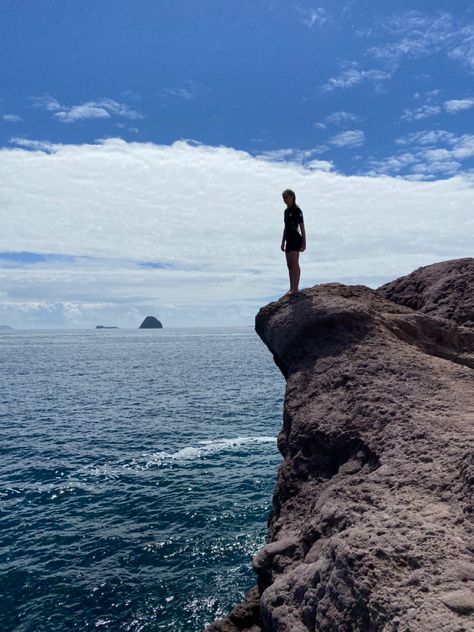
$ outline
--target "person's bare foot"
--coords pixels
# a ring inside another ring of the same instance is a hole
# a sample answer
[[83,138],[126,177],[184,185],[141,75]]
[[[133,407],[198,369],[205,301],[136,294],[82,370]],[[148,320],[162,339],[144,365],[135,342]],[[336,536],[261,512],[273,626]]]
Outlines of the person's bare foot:
[[301,292],[299,291],[301,290],[297,290],[295,291],[290,290],[284,294],[281,298],[290,297],[295,295]]

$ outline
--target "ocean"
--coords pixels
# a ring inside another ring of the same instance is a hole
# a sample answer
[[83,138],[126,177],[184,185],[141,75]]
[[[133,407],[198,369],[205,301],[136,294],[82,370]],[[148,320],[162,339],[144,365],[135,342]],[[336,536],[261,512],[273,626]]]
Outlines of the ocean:
[[205,624],[225,614],[255,582],[250,560],[263,544],[280,457],[275,440],[281,424],[284,382],[269,352],[250,327],[206,329],[16,331],[0,332],[1,381],[0,402],[0,628],[1,632],[126,631],[202,632]]

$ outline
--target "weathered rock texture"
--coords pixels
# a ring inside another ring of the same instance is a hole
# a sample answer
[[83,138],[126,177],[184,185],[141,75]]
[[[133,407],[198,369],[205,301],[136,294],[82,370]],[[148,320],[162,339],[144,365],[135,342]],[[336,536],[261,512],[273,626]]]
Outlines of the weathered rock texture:
[[[263,631],[267,632],[348,631],[442,631],[457,632],[474,630],[474,551],[473,524],[474,444],[474,330],[454,321],[472,324],[473,259],[427,267],[376,292],[362,286],[320,285],[264,307],[257,316],[256,328],[287,380],[283,427],[277,441],[284,460],[278,473],[266,545],[253,560],[258,585],[227,619],[209,626],[209,632]],[[443,277],[445,273],[457,280],[451,303]],[[381,295],[417,306],[419,312],[389,300]],[[417,302],[414,288],[418,288],[423,300]]]
[[457,323],[474,327],[474,258],[466,258],[439,263],[421,268],[408,275],[381,287],[377,290],[378,294],[395,302],[427,314],[438,316],[452,320]]

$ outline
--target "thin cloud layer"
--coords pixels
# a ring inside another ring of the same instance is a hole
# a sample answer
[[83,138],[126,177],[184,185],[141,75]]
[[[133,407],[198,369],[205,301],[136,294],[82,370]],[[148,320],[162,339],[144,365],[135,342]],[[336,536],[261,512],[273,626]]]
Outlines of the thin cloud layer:
[[[434,179],[440,175],[446,177],[453,176],[461,171],[464,161],[472,159],[474,155],[474,135],[470,134],[457,135],[445,130],[434,130],[430,131],[422,131],[397,139],[397,144],[403,146],[402,150],[391,156],[382,160],[372,162],[372,174],[397,173],[402,173],[408,168],[408,175],[405,171],[404,178],[411,177],[418,179]],[[470,172],[465,172],[467,178]],[[411,151],[406,151],[407,146]]]
[[371,46],[367,53],[384,62],[394,71],[406,57],[415,59],[440,53],[444,53],[447,57],[458,60],[468,68],[474,68],[474,24],[461,25],[450,12],[430,14],[415,10],[411,10],[392,15],[380,25],[392,38],[392,42],[388,42],[381,46]]
[[[308,251],[302,255],[302,282],[305,287],[328,280],[376,285],[427,263],[471,254],[474,245],[473,190],[468,179],[460,177],[436,182],[411,182],[389,177],[348,177],[329,171],[325,161],[313,161],[309,168],[295,162],[277,162],[226,147],[197,146],[181,141],[168,146],[111,139],[94,145],[73,145],[31,144],[31,149],[17,148],[0,150],[2,232],[0,236],[0,319],[33,324],[99,324],[133,325],[142,310],[154,310],[174,324],[250,324],[258,306],[284,293],[287,285],[286,263],[280,249],[283,207],[280,192],[289,186],[294,189],[304,213],[308,239]],[[437,148],[425,143],[423,160],[445,164],[464,151],[472,151],[471,141],[465,137],[445,148],[448,153],[429,154]],[[2,262],[1,252],[59,255],[22,261],[21,255]]]
[[328,140],[328,143],[334,146],[339,147],[356,147],[360,146],[364,143],[365,137],[365,133],[361,130],[346,130],[348,131],[341,132],[337,134]]
[[405,109],[403,116],[402,115],[401,120],[405,120],[409,121],[420,120],[434,116],[435,116],[441,113],[441,107],[432,105],[423,105],[418,108],[414,109]]
[[81,104],[70,106],[61,105],[54,97],[47,95],[42,97],[32,97],[31,100],[34,106],[49,112],[52,112],[55,119],[64,123],[73,123],[77,121],[91,119],[109,119],[113,116],[121,117],[133,120],[137,120],[143,118],[142,114],[132,109],[127,103],[121,103],[109,98],[105,98],[95,101],[89,101]]
[[377,88],[381,88],[381,82],[389,80],[391,77],[390,73],[383,70],[376,69],[360,70],[354,66],[358,65],[353,61],[352,67],[344,69],[340,74],[335,77],[330,78],[320,89],[324,92],[330,92],[334,90],[351,88],[364,82],[373,83]]
[[297,11],[300,17],[301,22],[306,26],[310,28],[316,25],[320,26],[324,24],[328,21],[329,17],[327,11],[323,8],[320,7],[316,8],[303,8],[297,7]]

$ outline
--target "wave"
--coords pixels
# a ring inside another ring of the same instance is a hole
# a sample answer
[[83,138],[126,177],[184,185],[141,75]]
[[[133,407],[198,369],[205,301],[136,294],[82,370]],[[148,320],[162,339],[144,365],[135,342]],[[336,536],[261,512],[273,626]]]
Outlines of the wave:
[[270,443],[275,444],[277,438],[266,436],[256,436],[254,437],[244,437],[217,439],[208,441],[200,441],[198,446],[191,446],[183,448],[173,453],[157,452],[152,454],[146,464],[147,468],[159,466],[164,464],[194,461],[213,454],[225,451],[233,450],[242,446],[247,445]]

